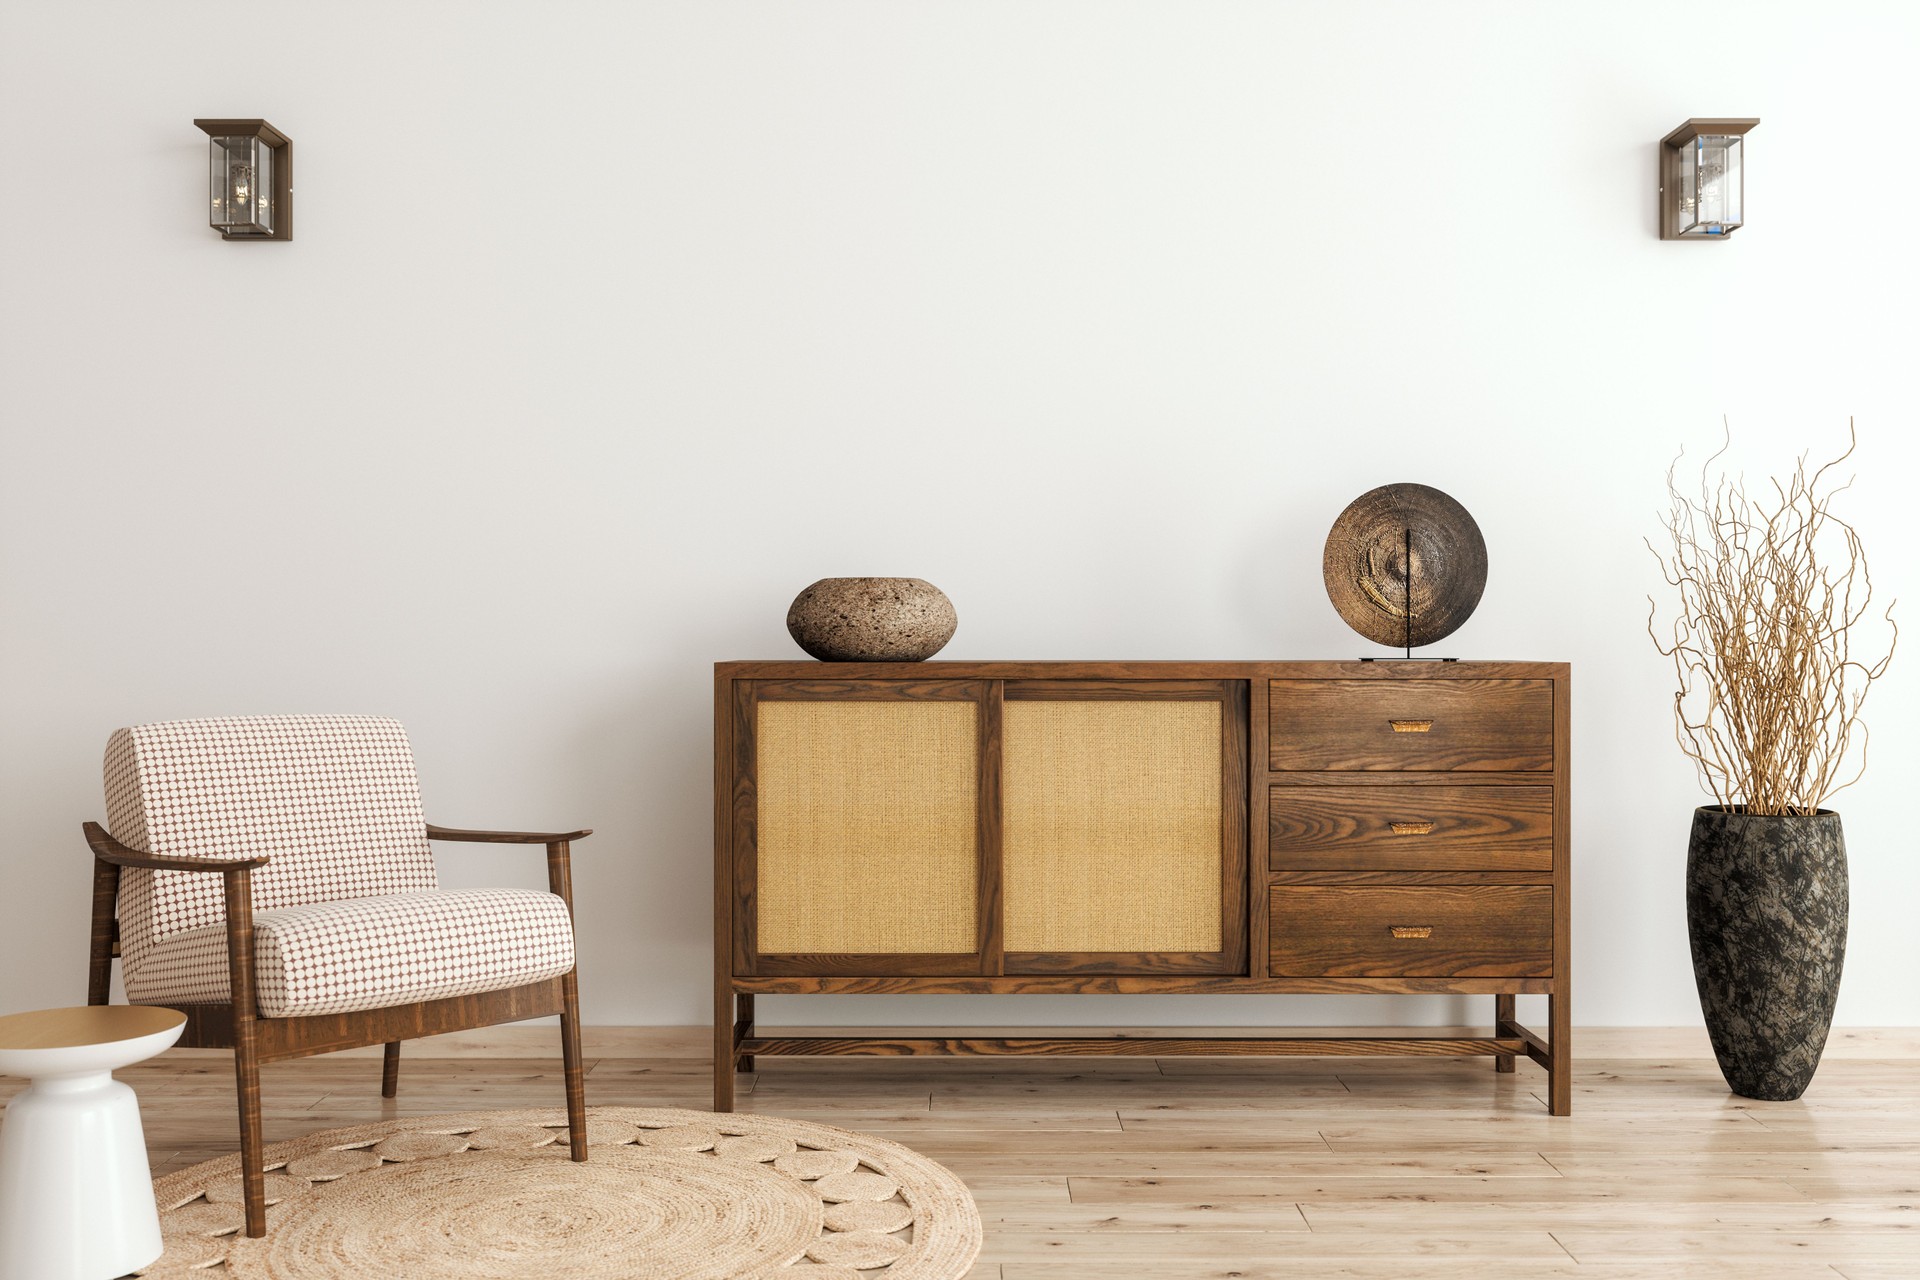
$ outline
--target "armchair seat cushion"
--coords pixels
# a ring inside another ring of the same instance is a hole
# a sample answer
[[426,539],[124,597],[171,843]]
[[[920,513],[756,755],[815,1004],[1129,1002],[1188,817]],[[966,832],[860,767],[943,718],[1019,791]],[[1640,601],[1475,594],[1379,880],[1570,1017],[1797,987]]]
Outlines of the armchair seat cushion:
[[[551,893],[514,889],[424,891],[307,904],[254,913],[255,967],[258,1010],[266,1017],[293,1017],[353,1012],[503,989],[556,977],[575,967],[571,918],[563,900]],[[126,974],[127,998],[138,1003],[224,1003],[230,999],[225,925],[221,922],[161,938]]]

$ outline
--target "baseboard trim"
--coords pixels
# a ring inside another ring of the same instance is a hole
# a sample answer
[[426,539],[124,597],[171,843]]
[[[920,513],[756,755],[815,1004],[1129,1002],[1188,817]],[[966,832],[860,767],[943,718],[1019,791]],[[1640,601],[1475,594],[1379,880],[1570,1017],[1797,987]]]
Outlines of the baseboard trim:
[[[1680,1059],[1713,1057],[1705,1027],[1576,1027],[1573,1032],[1575,1058],[1604,1059]],[[518,1024],[451,1033],[407,1042],[407,1056],[442,1058],[543,1058],[559,1054],[557,1025]],[[712,1049],[712,1034],[707,1026],[588,1026],[583,1029],[583,1051],[588,1058],[652,1058],[709,1060]],[[1920,1027],[1834,1028],[1824,1051],[1826,1059],[1920,1059]],[[1141,1033],[1142,1028],[1034,1028],[1023,1029],[1033,1034]],[[228,1057],[230,1051],[174,1049],[168,1057]],[[1229,1028],[1154,1028],[1160,1035],[1183,1031],[1220,1034]],[[381,1050],[377,1046],[343,1051],[335,1056],[377,1057]],[[1463,1029],[1434,1027],[1405,1029],[1420,1034],[1445,1034]],[[897,1033],[924,1029],[897,1027]],[[1341,1028],[1327,1028],[1328,1034],[1339,1034]],[[1014,1028],[995,1028],[1013,1035]]]

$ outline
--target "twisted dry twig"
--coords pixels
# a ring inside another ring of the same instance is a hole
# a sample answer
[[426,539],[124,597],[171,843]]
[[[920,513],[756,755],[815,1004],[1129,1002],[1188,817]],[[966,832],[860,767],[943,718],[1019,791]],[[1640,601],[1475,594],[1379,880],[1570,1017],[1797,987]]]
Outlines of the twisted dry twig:
[[1648,546],[1681,598],[1667,642],[1656,629],[1657,605],[1649,598],[1648,632],[1662,655],[1673,660],[1679,687],[1675,695],[1676,737],[1716,801],[1761,814],[1809,814],[1862,775],[1868,735],[1860,713],[1870,686],[1886,672],[1899,635],[1890,603],[1883,616],[1893,630],[1885,651],[1876,661],[1853,657],[1853,628],[1866,617],[1873,590],[1861,541],[1852,525],[1832,514],[1831,501],[1851,485],[1826,483],[1828,472],[1852,455],[1856,442],[1851,421],[1849,450],[1808,474],[1805,453],[1788,481],[1771,480],[1772,498],[1750,496],[1742,479],[1710,478],[1712,464],[1727,451],[1731,436],[1702,466],[1698,495],[1683,494],[1676,481],[1679,458],[1668,471],[1670,555]]

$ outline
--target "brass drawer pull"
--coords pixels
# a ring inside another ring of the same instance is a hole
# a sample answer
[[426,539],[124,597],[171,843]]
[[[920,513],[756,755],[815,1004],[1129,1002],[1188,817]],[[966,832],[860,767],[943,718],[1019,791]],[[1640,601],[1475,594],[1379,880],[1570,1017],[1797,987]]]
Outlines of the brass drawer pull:
[[1432,832],[1435,825],[1432,821],[1394,821],[1389,824],[1392,831],[1395,835],[1424,835]]
[[1433,929],[1427,926],[1391,926],[1389,930],[1391,935],[1397,939],[1425,939],[1432,937]]
[[1393,719],[1389,721],[1393,733],[1426,733],[1431,731],[1433,724],[1433,720]]

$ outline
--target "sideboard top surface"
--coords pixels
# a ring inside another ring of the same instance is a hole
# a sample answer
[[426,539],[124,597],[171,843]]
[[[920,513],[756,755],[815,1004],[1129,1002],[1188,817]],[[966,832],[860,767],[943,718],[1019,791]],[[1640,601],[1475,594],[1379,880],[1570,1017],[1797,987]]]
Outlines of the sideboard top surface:
[[715,677],[733,679],[883,679],[906,680],[957,679],[1213,679],[1312,678],[1367,679],[1569,679],[1571,666],[1566,662],[1397,659],[1269,660],[1223,661],[1056,660],[877,662],[822,662],[809,659],[717,661]]

